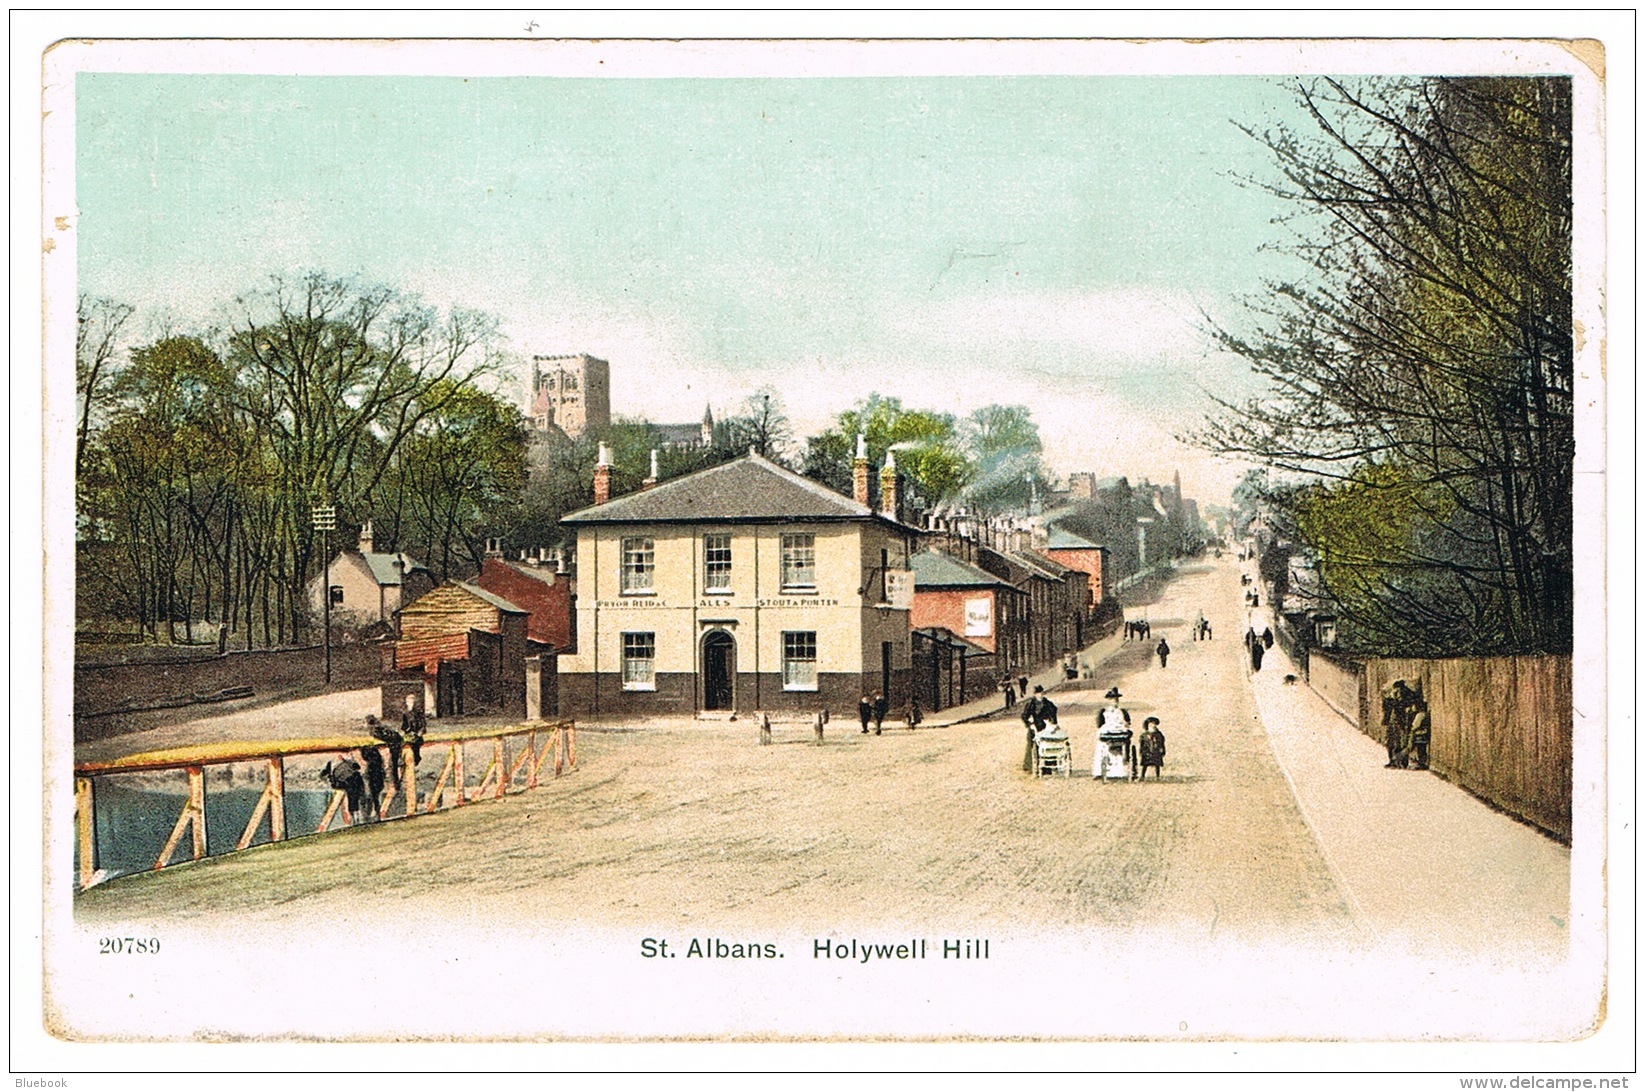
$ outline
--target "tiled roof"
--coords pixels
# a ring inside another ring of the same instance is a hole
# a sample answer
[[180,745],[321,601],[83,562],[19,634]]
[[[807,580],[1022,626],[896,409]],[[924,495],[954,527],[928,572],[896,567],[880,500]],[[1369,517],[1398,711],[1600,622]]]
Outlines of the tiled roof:
[[926,627],[913,630],[912,632],[938,643],[963,650],[963,654],[966,658],[996,655],[987,649],[972,642],[944,627]]
[[402,615],[415,614],[420,615],[449,613],[455,610],[467,610],[453,597],[461,594],[468,595],[490,606],[507,613],[526,614],[530,612],[499,596],[471,583],[452,580],[397,611]]
[[950,556],[934,551],[924,551],[911,556],[910,566],[915,576],[916,589],[925,588],[986,586],[1002,586],[1005,582],[982,570]]
[[753,453],[735,460],[660,483],[653,488],[617,497],[604,504],[585,508],[562,517],[563,524],[677,522],[753,522],[882,519],[872,509]]
[[1099,545],[1085,538],[1058,525],[1052,525],[1048,530],[1047,549],[1098,549]]
[[1004,556],[1038,575],[1048,579],[1061,580],[1071,571],[1068,567],[1032,551],[998,551]]
[[497,595],[469,582],[458,582],[458,586],[464,590],[478,597],[483,601],[503,611],[521,614],[529,614],[530,612]]
[[414,571],[428,571],[425,567],[404,553],[372,553],[361,553],[374,579],[380,586],[398,586],[403,584],[404,576]]

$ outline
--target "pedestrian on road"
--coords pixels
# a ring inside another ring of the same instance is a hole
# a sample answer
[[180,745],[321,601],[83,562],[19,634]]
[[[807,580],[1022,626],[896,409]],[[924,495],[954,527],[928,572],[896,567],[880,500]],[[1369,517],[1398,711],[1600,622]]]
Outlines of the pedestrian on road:
[[1015,682],[1013,678],[1008,677],[1000,684],[1004,695],[1004,708],[1008,710],[1012,709],[1016,703],[1016,699]]
[[1139,760],[1139,770],[1138,779],[1145,779],[1147,770],[1151,767],[1156,771],[1156,781],[1160,778],[1166,751],[1165,738],[1159,727],[1160,721],[1155,717],[1150,717],[1144,720],[1143,730],[1138,742]]
[[874,696],[873,705],[874,733],[879,736],[882,732],[883,722],[889,710],[889,701],[882,693],[876,692]]
[[1261,640],[1253,629],[1247,635],[1246,642],[1249,650],[1251,669],[1254,673],[1260,671],[1265,651]]
[[1132,744],[1131,718],[1129,712],[1120,705],[1121,693],[1117,687],[1110,689],[1105,696],[1111,702],[1101,710],[1097,719],[1097,740],[1093,760],[1092,779],[1124,779],[1130,776]]
[[1274,642],[1274,636],[1271,628],[1266,626],[1261,636],[1263,645],[1265,649],[1271,649]]
[[400,754],[404,739],[400,732],[383,723],[374,715],[367,715],[366,724],[369,733],[372,737],[380,740],[388,745],[388,771],[395,790],[399,791],[401,787]]
[[[1027,674],[1019,674],[1017,681],[1018,685],[1018,692],[1026,701],[1029,696],[1029,680]],[[1040,691],[1042,688],[1035,687],[1036,692]]]
[[411,747],[414,767],[420,763],[420,752],[426,733],[426,717],[415,696],[407,695],[405,699],[405,710],[402,715],[401,730],[402,734]]
[[869,726],[874,714],[874,706],[871,697],[865,693],[859,701],[859,717],[862,728],[862,734],[868,734]]
[[1408,764],[1407,746],[1413,720],[1420,699],[1404,679],[1397,679],[1391,686],[1388,694],[1383,701],[1383,723],[1388,761],[1385,768],[1405,768]]
[[1155,652],[1159,659],[1161,668],[1164,669],[1167,664],[1167,659],[1171,650],[1166,640],[1163,637],[1156,647]]
[[1426,770],[1430,767],[1428,755],[1431,736],[1430,715],[1426,706],[1419,698],[1412,717],[1407,749],[1411,757],[1411,769]]
[[1036,753],[1035,740],[1037,730],[1036,718],[1039,714],[1039,704],[1043,698],[1043,687],[1036,687],[1033,695],[1026,697],[1020,717],[1026,731],[1026,746],[1023,764],[1024,772],[1033,772]]

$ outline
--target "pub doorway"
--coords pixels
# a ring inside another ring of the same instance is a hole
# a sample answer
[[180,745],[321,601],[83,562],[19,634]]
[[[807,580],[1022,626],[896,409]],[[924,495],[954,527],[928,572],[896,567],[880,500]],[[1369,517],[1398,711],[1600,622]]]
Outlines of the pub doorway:
[[702,647],[703,710],[734,710],[734,686],[736,667],[735,644],[731,634],[723,630],[714,630],[703,636]]

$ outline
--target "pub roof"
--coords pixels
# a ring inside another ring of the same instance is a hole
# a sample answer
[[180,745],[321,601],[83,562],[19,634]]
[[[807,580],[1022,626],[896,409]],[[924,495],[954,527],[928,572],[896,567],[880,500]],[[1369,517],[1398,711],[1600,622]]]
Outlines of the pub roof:
[[560,522],[569,524],[718,523],[777,523],[843,521],[877,521],[912,533],[918,529],[890,519],[857,502],[752,452],[738,459],[663,482],[655,486],[567,514]]

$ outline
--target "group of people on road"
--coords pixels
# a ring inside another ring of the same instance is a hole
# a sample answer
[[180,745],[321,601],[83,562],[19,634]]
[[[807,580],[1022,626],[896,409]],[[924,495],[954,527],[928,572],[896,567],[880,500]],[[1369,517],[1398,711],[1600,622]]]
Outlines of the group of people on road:
[[1264,657],[1267,649],[1271,648],[1274,642],[1274,638],[1271,628],[1265,625],[1260,634],[1255,628],[1254,622],[1245,636],[1244,641],[1248,651],[1251,671],[1256,672],[1261,670]]
[[862,733],[868,734],[871,722],[874,735],[882,734],[883,723],[889,711],[889,701],[883,693],[877,691],[871,695],[865,693],[860,699],[858,710]]
[[[1133,736],[1130,711],[1120,704],[1122,695],[1116,686],[1105,694],[1110,703],[1097,714],[1097,738],[1092,765],[1092,778],[1098,780],[1143,780],[1149,768],[1154,769],[1156,780],[1161,777],[1166,751],[1165,739],[1158,717],[1146,717],[1140,737]],[[1031,698],[1025,703],[1021,718],[1026,730],[1026,743],[1023,765],[1024,772],[1034,772],[1043,747],[1065,745],[1069,738],[1058,722],[1058,708],[1041,686],[1036,686]]]
[[1427,770],[1429,766],[1429,750],[1431,739],[1431,719],[1428,707],[1420,692],[1403,679],[1396,679],[1383,698],[1383,722],[1388,760],[1386,768]]
[[417,699],[408,696],[398,731],[372,714],[367,715],[365,727],[369,735],[386,745],[387,762],[384,755],[385,747],[365,746],[350,754],[342,754],[328,762],[319,774],[319,778],[335,790],[343,792],[350,815],[373,820],[380,817],[385,788],[390,782],[397,793],[402,789],[400,758],[404,748],[409,748],[413,772],[419,763],[421,750],[426,734],[426,715]]

